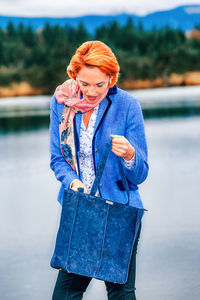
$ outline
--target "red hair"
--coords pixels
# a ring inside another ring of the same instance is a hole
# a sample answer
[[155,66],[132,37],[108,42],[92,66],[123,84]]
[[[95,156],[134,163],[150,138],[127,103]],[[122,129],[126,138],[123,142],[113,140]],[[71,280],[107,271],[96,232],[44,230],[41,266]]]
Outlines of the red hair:
[[67,72],[70,78],[76,80],[76,76],[83,66],[94,67],[98,67],[102,72],[111,77],[111,81],[108,87],[112,87],[117,82],[119,71],[119,65],[117,60],[114,54],[110,48],[107,45],[100,41],[89,41],[84,43],[77,49],[75,53],[72,57],[69,65],[67,68]]

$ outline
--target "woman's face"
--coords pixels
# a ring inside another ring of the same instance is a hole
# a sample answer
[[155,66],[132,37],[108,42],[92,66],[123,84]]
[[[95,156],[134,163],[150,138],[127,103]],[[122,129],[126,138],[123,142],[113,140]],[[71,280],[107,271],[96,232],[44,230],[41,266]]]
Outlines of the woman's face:
[[84,97],[88,103],[94,103],[98,101],[103,95],[108,87],[110,78],[97,67],[89,67],[83,66],[79,72],[78,73],[76,78]]

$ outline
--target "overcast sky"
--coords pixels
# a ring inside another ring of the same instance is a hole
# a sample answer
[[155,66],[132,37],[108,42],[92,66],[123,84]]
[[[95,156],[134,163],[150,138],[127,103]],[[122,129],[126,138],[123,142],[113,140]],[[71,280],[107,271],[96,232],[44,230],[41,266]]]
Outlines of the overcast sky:
[[123,12],[136,14],[139,15],[143,15],[159,10],[164,10],[174,8],[181,5],[194,4],[200,4],[200,0],[161,0],[157,1],[149,0],[141,0],[137,1],[129,0],[101,0],[97,1],[93,0],[58,0],[54,1],[50,0],[0,0],[0,15],[23,16],[56,16],[60,17],[65,16],[77,16],[91,14],[115,14]]

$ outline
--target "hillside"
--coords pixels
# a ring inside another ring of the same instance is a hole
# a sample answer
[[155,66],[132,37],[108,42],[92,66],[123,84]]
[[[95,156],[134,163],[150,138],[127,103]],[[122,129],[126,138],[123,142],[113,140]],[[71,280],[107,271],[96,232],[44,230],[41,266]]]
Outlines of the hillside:
[[154,26],[158,29],[167,26],[171,27],[173,29],[180,29],[184,31],[192,30],[197,24],[200,24],[200,5],[185,5],[170,10],[162,11],[158,11],[147,15],[142,17],[140,16],[129,14],[107,15],[103,16],[97,15],[91,15],[76,17],[55,18],[45,17],[22,17],[4,16],[0,16],[0,27],[6,28],[8,23],[11,22],[15,25],[21,23],[27,26],[31,25],[35,30],[41,28],[48,22],[51,26],[58,25],[63,27],[68,26],[77,27],[79,23],[83,23],[87,31],[91,34],[93,34],[97,28],[105,24],[115,21],[117,21],[119,25],[123,26],[127,21],[130,17],[135,24],[142,23],[144,30],[151,30]]

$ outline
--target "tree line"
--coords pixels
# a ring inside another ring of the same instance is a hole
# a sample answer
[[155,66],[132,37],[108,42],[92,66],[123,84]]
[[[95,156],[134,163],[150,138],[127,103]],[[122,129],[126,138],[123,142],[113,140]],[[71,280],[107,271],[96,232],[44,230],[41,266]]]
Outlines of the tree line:
[[85,41],[90,40],[101,40],[110,46],[118,58],[120,66],[120,76],[119,81],[123,81],[133,79],[152,79],[167,76],[173,72],[180,73],[187,71],[200,70],[200,41],[186,38],[185,33],[179,29],[174,30],[169,27],[158,29],[154,28],[150,31],[145,31],[141,23],[136,26],[130,18],[124,26],[122,26],[115,22],[99,27],[93,36],[88,33],[83,24],[80,24],[75,28],[69,26],[63,27],[46,25],[35,32],[30,26],[26,27],[21,23],[16,27],[10,22],[5,29],[0,28],[0,86],[6,86],[13,82],[28,81],[33,87],[42,88],[44,93],[52,93],[57,85],[63,82],[66,77],[66,67],[69,63],[71,57],[78,46]]

